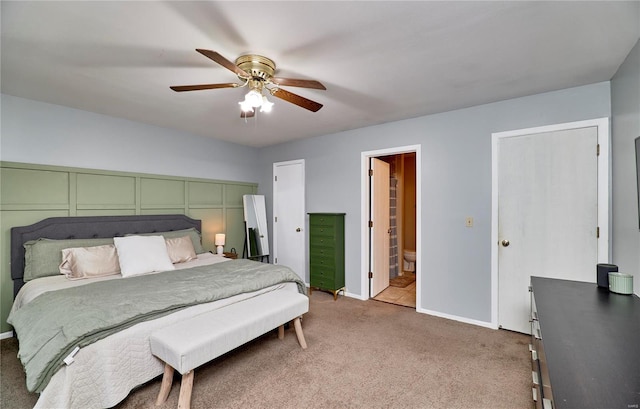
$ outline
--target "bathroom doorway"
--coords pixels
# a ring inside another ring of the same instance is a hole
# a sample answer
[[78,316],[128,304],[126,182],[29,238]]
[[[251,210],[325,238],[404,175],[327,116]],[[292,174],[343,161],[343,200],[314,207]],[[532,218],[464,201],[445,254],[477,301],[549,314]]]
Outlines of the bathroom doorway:
[[[416,308],[416,282],[415,277],[416,245],[416,187],[415,172],[416,164],[415,160],[416,154],[412,152],[400,154],[383,156],[374,158],[389,164],[388,181],[382,181],[387,187],[388,191],[383,196],[382,200],[389,200],[388,223],[388,233],[386,239],[388,252],[376,247],[386,245],[373,243],[373,255],[381,253],[389,256],[387,287],[373,297],[374,300],[380,301]],[[371,200],[378,201],[382,199],[374,191]],[[376,178],[375,172],[373,178]]]
[[[419,207],[420,197],[419,146],[414,146],[381,151],[363,153],[363,160],[366,164],[367,179],[363,183],[363,196],[367,196],[363,203],[363,222],[367,227],[363,231],[363,260],[366,271],[362,281],[367,284],[366,293],[372,299],[418,309],[420,304],[420,292],[415,290],[420,289],[420,216]],[[371,174],[368,169],[381,166],[389,171],[379,172],[385,180],[376,179],[375,172]]]

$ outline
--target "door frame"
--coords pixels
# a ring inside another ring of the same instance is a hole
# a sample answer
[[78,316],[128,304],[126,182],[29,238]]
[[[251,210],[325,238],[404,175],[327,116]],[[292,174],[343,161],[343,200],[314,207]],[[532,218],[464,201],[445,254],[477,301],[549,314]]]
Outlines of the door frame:
[[[278,244],[276,222],[277,215],[275,214],[276,204],[278,200],[278,195],[276,187],[276,181],[275,179],[277,175],[276,169],[281,166],[300,165],[302,166],[302,178],[303,182],[301,186],[301,192],[303,205],[302,216],[303,224],[302,228],[304,232],[306,225],[306,178],[305,159],[299,159],[297,160],[293,160],[273,163],[273,173],[272,186],[273,198],[272,207],[273,245],[273,259],[274,265],[278,255]],[[307,271],[306,260],[302,279],[306,281]],[[303,247],[306,251],[307,247],[306,242],[306,233],[304,233],[302,239],[304,242]],[[307,255],[305,254],[303,259],[307,260]]]
[[[491,304],[491,327],[498,329],[498,304],[499,300],[498,287],[499,276],[498,271],[498,221],[498,149],[500,140],[504,138],[515,137],[540,133],[569,130],[578,128],[597,127],[599,149],[597,182],[598,198],[598,226],[601,228],[597,246],[598,255],[597,257],[598,263],[608,263],[611,252],[611,245],[610,241],[611,233],[611,174],[610,147],[610,128],[609,117],[558,124],[492,133],[492,198],[491,239]],[[594,283],[595,281],[595,265],[594,267]]]
[[361,152],[361,220],[360,224],[361,228],[361,282],[360,299],[365,300],[369,299],[370,293],[369,277],[368,277],[371,253],[370,248],[371,244],[369,240],[369,199],[370,191],[368,171],[369,171],[369,158],[407,153],[416,153],[416,272],[416,310],[421,308],[422,255],[422,216],[421,212],[422,192],[421,151],[421,144],[417,144],[370,151]]

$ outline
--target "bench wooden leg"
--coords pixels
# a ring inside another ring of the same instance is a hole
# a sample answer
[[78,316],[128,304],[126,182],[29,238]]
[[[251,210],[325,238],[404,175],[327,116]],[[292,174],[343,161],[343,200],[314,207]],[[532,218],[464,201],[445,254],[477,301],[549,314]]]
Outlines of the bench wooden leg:
[[307,349],[307,346],[302,329],[300,317],[298,317],[294,319],[294,326],[297,338],[300,345],[303,349]]
[[174,368],[169,365],[165,363],[164,372],[161,385],[160,391],[157,398],[156,405],[160,405],[164,403],[167,399],[171,389],[173,378]]
[[278,337],[280,340],[284,339],[284,324],[278,327]]
[[183,375],[180,390],[179,400],[178,405],[178,409],[190,409],[190,405],[192,389],[193,385],[194,374],[194,370],[192,370],[187,373]]

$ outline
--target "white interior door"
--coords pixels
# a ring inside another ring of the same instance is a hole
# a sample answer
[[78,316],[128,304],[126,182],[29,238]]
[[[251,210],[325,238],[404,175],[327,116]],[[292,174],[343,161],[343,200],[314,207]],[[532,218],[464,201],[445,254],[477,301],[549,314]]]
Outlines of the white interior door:
[[528,289],[531,276],[549,277],[590,282],[595,282],[595,267],[598,261],[598,162],[597,158],[598,128],[592,127],[555,131],[500,138],[498,144],[498,243],[494,243],[498,248],[498,325],[503,328],[529,334],[530,299]]
[[274,264],[280,264],[288,266],[304,280],[306,279],[306,273],[305,252],[306,244],[304,226],[305,228],[305,183],[304,160],[274,163],[274,183],[273,187],[274,195]]
[[372,240],[372,252],[371,257],[372,267],[371,292],[370,296],[374,297],[389,286],[389,255],[390,239],[389,235],[390,229],[390,190],[389,186],[390,172],[390,165],[382,160],[371,158],[373,174],[371,180],[371,208],[373,225],[371,234]]

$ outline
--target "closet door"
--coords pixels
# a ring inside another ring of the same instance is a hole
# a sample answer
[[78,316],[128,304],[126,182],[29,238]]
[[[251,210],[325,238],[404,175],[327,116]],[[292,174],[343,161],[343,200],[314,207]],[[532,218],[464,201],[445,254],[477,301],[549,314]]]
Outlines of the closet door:
[[579,281],[594,282],[596,265],[598,261],[598,161],[597,153],[598,131],[596,127],[581,128],[539,133],[504,138],[499,142],[498,163],[498,223],[499,227],[498,248],[499,300],[499,325],[503,328],[525,333],[530,332],[529,317],[529,295],[528,288],[531,276],[548,277]]
[[281,264],[289,267],[307,282],[305,255],[306,251],[305,214],[305,182],[304,159],[286,162],[274,163],[274,182],[273,186],[274,198],[273,224],[274,228],[273,247],[274,264]]

